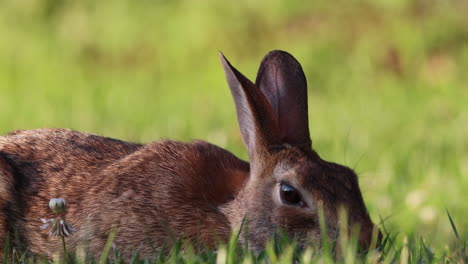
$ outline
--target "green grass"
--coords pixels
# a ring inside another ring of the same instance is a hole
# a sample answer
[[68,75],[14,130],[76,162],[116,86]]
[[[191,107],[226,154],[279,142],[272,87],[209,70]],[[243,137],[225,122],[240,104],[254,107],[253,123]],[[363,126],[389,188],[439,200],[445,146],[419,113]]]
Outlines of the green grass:
[[[239,233],[235,233],[227,245],[220,245],[216,251],[208,250],[201,248],[183,248],[181,238],[176,242],[167,255],[164,248],[159,250],[155,249],[153,258],[147,259],[141,258],[136,250],[128,263],[225,263],[229,264],[238,263],[269,263],[274,264],[293,263],[464,263],[468,262],[467,241],[460,237],[458,230],[449,212],[446,212],[452,227],[453,234],[456,239],[455,243],[442,250],[434,251],[421,236],[402,236],[389,234],[385,235],[380,246],[374,243],[370,250],[366,252],[359,249],[355,233],[349,237],[341,236],[336,240],[332,241],[325,237],[322,238],[322,247],[310,246],[302,250],[298,249],[294,240],[290,240],[286,235],[280,233],[269,242],[264,250],[260,252],[254,252],[238,244]],[[7,240],[3,263],[35,263],[39,262],[50,263],[47,259],[29,256],[25,253],[10,250],[9,237]],[[99,264],[112,263],[126,263],[116,248],[110,249],[117,232],[114,228],[99,259]],[[57,254],[52,263],[95,263],[98,262],[81,249],[74,252],[67,252],[68,262]],[[322,233],[326,233],[323,220],[321,222]]]
[[[165,137],[181,140],[204,139],[226,148],[243,158],[247,158],[236,123],[234,107],[217,55],[221,49],[234,65],[248,76],[254,78],[260,59],[269,50],[278,48],[289,51],[301,62],[308,78],[311,133],[314,147],[325,159],[348,165],[358,171],[362,192],[372,217],[377,224],[382,218],[388,233],[395,234],[394,251],[384,262],[400,261],[403,253],[412,256],[429,248],[435,255],[434,261],[463,261],[458,255],[468,233],[468,101],[468,3],[464,1],[393,1],[381,0],[344,1],[247,1],[152,1],[116,0],[112,1],[28,0],[0,0],[0,134],[17,129],[45,127],[65,127],[127,140],[146,142]],[[193,263],[205,256],[184,254],[177,257]],[[457,227],[457,237],[446,213],[447,208]],[[410,258],[411,262],[418,260],[418,255]]]

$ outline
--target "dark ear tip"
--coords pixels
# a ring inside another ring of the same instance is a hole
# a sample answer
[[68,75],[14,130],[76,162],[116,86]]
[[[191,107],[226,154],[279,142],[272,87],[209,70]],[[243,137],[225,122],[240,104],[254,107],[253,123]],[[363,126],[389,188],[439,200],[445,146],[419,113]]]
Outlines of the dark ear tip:
[[219,52],[219,57],[222,65],[226,73],[229,71],[230,72],[234,72],[234,69],[230,63],[226,58],[222,52],[220,50]]
[[272,50],[268,52],[265,57],[272,56],[288,56],[292,57],[292,55],[286,51],[282,50]]
[[228,61],[222,52],[220,51],[218,51],[219,56],[220,60],[223,65],[223,66],[230,63]]
[[272,50],[266,54],[261,63],[261,64],[265,64],[276,63],[286,65],[295,65],[300,66],[300,63],[296,60],[294,56],[287,52],[282,50]]

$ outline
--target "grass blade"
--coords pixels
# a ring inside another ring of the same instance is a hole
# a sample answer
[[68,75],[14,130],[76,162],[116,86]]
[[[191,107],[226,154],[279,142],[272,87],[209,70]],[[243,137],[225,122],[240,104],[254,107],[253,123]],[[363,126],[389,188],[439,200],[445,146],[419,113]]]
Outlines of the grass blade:
[[3,264],[7,264],[8,262],[10,247],[10,236],[8,232],[7,234],[5,244],[4,251],[4,255]]
[[459,239],[460,241],[460,237],[457,229],[454,222],[452,217],[451,216],[451,215],[448,210],[447,208],[446,211],[451,225],[452,227],[452,229],[458,241]]
[[115,240],[116,233],[117,231],[115,226],[112,226],[109,236],[100,259],[99,262],[99,264],[106,264],[110,251],[114,238]]

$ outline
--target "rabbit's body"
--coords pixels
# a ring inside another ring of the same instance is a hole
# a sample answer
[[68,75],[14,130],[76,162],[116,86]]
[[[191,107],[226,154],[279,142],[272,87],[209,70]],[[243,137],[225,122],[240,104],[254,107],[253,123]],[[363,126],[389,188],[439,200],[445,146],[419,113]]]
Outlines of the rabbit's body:
[[203,141],[188,143],[169,141],[161,141],[143,145],[61,129],[40,129],[42,130],[20,131],[0,138],[0,177],[14,177],[3,184],[1,195],[8,193],[10,198],[0,196],[0,201],[10,201],[3,204],[0,229],[0,234],[16,230],[20,237],[20,244],[36,254],[51,256],[61,248],[60,239],[48,237],[48,231],[40,230],[41,218],[53,218],[47,202],[54,197],[64,197],[68,202],[67,221],[78,230],[67,241],[71,249],[78,244],[88,247],[98,256],[107,239],[111,226],[116,225],[118,234],[114,243],[127,256],[138,249],[143,256],[151,256],[153,246],[157,248],[174,240],[183,234],[184,238],[210,246],[218,239],[223,242],[230,234],[230,223],[221,210],[237,193],[248,175],[249,165],[225,150]]
[[246,221],[241,240],[255,250],[261,250],[279,228],[296,239],[301,247],[309,243],[320,244],[319,211],[323,208],[330,238],[335,238],[339,231],[339,208],[347,208],[349,229],[357,224],[360,228],[359,241],[362,247],[368,248],[373,238],[377,238],[379,233],[370,219],[363,201],[355,173],[347,167],[322,160],[312,147],[309,131],[306,79],[299,63],[288,53],[281,51],[272,51],[262,60],[255,84],[240,73],[221,54],[221,59],[235,104],[242,138],[249,154],[250,164],[242,161],[226,150],[202,141],[184,143],[166,140],[143,145],[66,130],[45,129],[15,132],[0,138],[0,250],[7,232],[19,234],[17,244],[35,254],[50,256],[60,251],[61,246],[59,238],[48,236],[47,230],[40,230],[41,218],[54,218],[48,207],[49,199],[60,197],[68,202],[65,219],[78,230],[66,240],[71,250],[78,246],[89,247],[94,256],[99,256],[112,227],[116,226],[117,233],[114,243],[126,259],[130,258],[132,251],[137,250],[144,256],[152,256],[154,249],[166,244],[169,248],[172,242],[182,236],[192,244],[201,244],[214,248],[218,242],[223,242]]

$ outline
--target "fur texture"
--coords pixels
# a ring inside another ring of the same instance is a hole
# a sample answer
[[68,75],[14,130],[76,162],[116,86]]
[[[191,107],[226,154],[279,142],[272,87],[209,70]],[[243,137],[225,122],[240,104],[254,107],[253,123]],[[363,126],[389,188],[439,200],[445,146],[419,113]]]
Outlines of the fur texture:
[[[221,55],[221,60],[235,102],[240,129],[250,158],[250,164],[239,159],[226,150],[203,141],[185,143],[167,140],[144,144],[129,143],[109,138],[61,129],[44,129],[14,132],[0,138],[0,249],[7,233],[17,234],[16,247],[28,248],[33,254],[51,256],[61,251],[60,239],[48,236],[48,232],[39,229],[41,218],[53,218],[48,205],[49,199],[59,197],[67,199],[68,207],[65,217],[78,231],[67,239],[68,249],[73,250],[78,246],[89,248],[94,256],[99,256],[113,225],[117,227],[117,235],[114,244],[127,259],[135,249],[148,258],[153,252],[152,246],[170,248],[173,241],[181,236],[189,243],[213,247],[219,242],[225,242],[233,231],[237,231],[245,218],[246,223],[243,235],[253,249],[260,250],[279,228],[297,238],[300,244],[318,243],[320,235],[318,211],[323,205],[330,236],[336,236],[338,223],[337,209],[343,206],[349,211],[349,225],[360,225],[360,245],[368,248],[375,228],[369,217],[359,189],[356,174],[349,168],[322,160],[312,148],[309,136],[306,81],[301,66],[290,54],[282,51],[272,51],[263,59],[255,85],[240,73]],[[301,204],[294,204],[284,200],[281,187],[285,183],[301,198]]]

